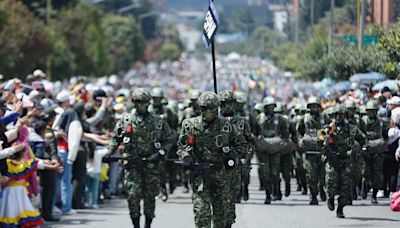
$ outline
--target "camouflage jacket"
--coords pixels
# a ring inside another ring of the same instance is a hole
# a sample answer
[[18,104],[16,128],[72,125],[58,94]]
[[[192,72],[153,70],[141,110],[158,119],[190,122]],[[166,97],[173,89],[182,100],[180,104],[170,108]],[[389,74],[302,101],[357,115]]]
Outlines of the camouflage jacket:
[[243,137],[240,136],[235,126],[223,118],[219,117],[209,126],[207,127],[201,116],[185,119],[182,124],[182,129],[178,145],[178,149],[177,153],[181,159],[190,156],[196,161],[205,162],[224,162],[227,157],[237,157],[238,154],[243,154],[245,143]]
[[271,117],[266,116],[265,113],[261,113],[257,118],[257,125],[256,134],[257,136],[261,136],[265,138],[269,138],[278,136],[283,139],[285,140],[289,139],[290,134],[288,125],[289,123],[283,116],[279,114],[275,114]]
[[111,140],[109,147],[109,151],[112,153],[116,151],[119,145],[124,144],[125,148],[122,156],[131,156],[141,158],[147,158],[161,149],[168,152],[172,146],[171,139],[171,130],[167,122],[160,117],[149,113],[147,117],[143,118],[139,117],[134,111],[133,113],[124,115],[117,123],[114,130],[114,135]]
[[234,125],[237,130],[240,137],[243,137],[244,142],[245,142],[244,146],[246,147],[244,154],[238,155],[241,157],[239,158],[244,158],[249,160],[251,155],[254,150],[255,143],[255,139],[251,131],[249,120],[245,117],[234,116],[232,117],[224,117],[233,125]]
[[355,128],[354,125],[351,125],[346,122],[343,126],[337,125],[333,122],[329,125],[329,127],[323,130],[323,137],[319,137],[319,139],[323,149],[323,153],[328,156],[333,154],[339,156],[343,158],[348,158],[348,152],[353,150],[354,139],[355,140],[360,143],[361,147],[367,145],[368,141],[366,137],[363,133],[359,128]]
[[383,120],[379,118],[374,118],[376,119],[371,118],[366,115],[362,117],[361,124],[361,129],[369,140],[382,139],[380,138],[386,139],[388,138],[387,133],[387,123]]

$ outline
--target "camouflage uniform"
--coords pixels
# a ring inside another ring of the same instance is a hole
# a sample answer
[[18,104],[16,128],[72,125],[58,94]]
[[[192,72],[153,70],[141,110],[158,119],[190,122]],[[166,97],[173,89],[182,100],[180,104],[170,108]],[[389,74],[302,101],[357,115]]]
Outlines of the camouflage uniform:
[[[307,194],[307,186],[306,171],[304,166],[303,149],[297,147],[295,152],[293,164],[294,164],[294,168],[296,173],[297,182],[298,184],[297,191],[302,191],[302,194],[305,195]],[[297,137],[300,138],[303,134],[304,136],[304,128],[301,127],[303,123],[304,119],[304,115],[306,114],[306,107],[302,105],[296,105],[295,110],[295,115],[291,123],[291,125],[295,128],[297,133]]]
[[[187,119],[199,116],[201,114],[200,109],[200,108],[197,103],[197,100],[201,94],[201,91],[193,89],[191,92],[189,103],[189,105],[181,114],[182,116],[178,118],[182,121],[178,124],[182,127],[182,123],[185,119]],[[182,192],[187,193],[189,192],[189,184],[190,170],[182,170],[181,174],[184,188]]]
[[[288,145],[281,151],[280,164],[280,171],[284,180],[285,184],[285,197],[288,197],[290,194],[290,182],[291,174],[293,170],[293,161],[294,149],[295,149],[294,145],[297,144],[297,132],[294,125],[291,124],[287,115],[285,115],[285,109],[284,104],[280,103],[278,103],[276,108],[274,109],[274,113],[282,115],[283,118],[284,116],[284,120],[289,129],[287,130],[290,132],[291,140],[288,141]],[[279,188],[278,193],[278,197],[280,200],[282,196],[280,188],[280,177],[278,186]]]
[[343,209],[344,206],[351,204],[352,200],[352,179],[351,166],[353,153],[352,148],[353,139],[357,140],[362,146],[366,145],[367,141],[364,134],[357,128],[353,128],[352,125],[348,124],[345,118],[345,107],[335,107],[332,113],[336,115],[336,119],[323,130],[319,134],[320,143],[324,146],[322,152],[327,159],[326,172],[326,178],[328,197],[328,207],[330,210],[334,210],[334,199],[335,195],[339,195],[338,201],[337,216],[339,218],[344,218]]
[[[239,163],[244,166],[249,166],[249,156],[252,150],[252,142],[251,144],[252,137],[249,123],[244,117],[234,116],[234,111],[233,107],[234,101],[234,96],[232,92],[228,91],[225,91],[220,93],[219,97],[221,102],[221,115],[225,120],[229,121],[232,125],[236,127],[239,135],[245,143],[246,150],[241,153],[235,154],[234,159]],[[227,224],[234,224],[236,216],[235,211],[235,201],[240,204],[241,193],[241,182],[243,178],[243,173],[249,170],[247,167],[240,167],[242,166],[227,170],[228,191],[227,210],[226,219],[227,217]],[[247,198],[248,196],[248,181],[245,186],[245,192],[247,189]]]
[[[358,196],[360,192],[360,188],[362,175],[362,169],[364,161],[362,157],[361,156],[361,147],[359,143],[355,140],[352,141],[354,141],[353,145],[353,149],[354,155],[352,158],[352,167],[353,181],[352,192],[353,200],[357,200]],[[361,125],[361,120],[360,116],[356,113],[356,106],[354,102],[349,100],[345,102],[346,113],[346,117],[348,122],[352,127],[360,129]]]
[[130,214],[133,223],[135,227],[139,227],[140,215],[140,202],[142,198],[144,202],[144,213],[146,217],[146,227],[150,227],[152,220],[155,216],[155,198],[159,192],[159,172],[157,166],[158,161],[165,155],[165,151],[169,151],[171,147],[171,131],[169,125],[159,116],[150,114],[147,111],[151,97],[147,90],[139,88],[133,92],[132,99],[135,106],[135,111],[130,114],[125,114],[116,125],[114,130],[114,134],[109,147],[110,152],[114,153],[121,144],[124,146],[122,157],[127,158],[124,162],[125,175],[124,178],[124,185],[127,197]]
[[271,200],[271,191],[273,194],[273,200],[278,200],[280,163],[280,151],[288,144],[289,134],[289,128],[287,125],[287,121],[279,114],[274,114],[274,109],[276,105],[274,98],[268,97],[263,100],[264,106],[264,112],[257,117],[258,123],[256,131],[257,139],[257,146],[260,153],[264,153],[266,157],[266,166],[262,167],[264,173],[266,178],[265,178],[264,182],[266,186],[266,197],[265,204],[270,204]]
[[369,100],[366,106],[367,115],[363,116],[361,123],[361,128],[369,141],[367,153],[363,153],[364,162],[362,170],[362,189],[363,198],[365,199],[370,186],[373,190],[372,199],[372,203],[377,203],[377,199],[376,196],[379,188],[382,182],[383,168],[383,152],[385,148],[387,137],[387,124],[376,115],[379,109],[379,104],[373,100]]
[[[244,140],[246,141],[246,152],[242,156],[242,162],[246,162],[246,166],[249,165],[254,155],[255,145],[255,140],[250,123],[250,120],[255,120],[251,113],[247,113],[244,109],[247,102],[247,99],[244,93],[240,92],[236,92],[233,96],[235,109],[235,117],[233,123],[237,128],[240,135],[244,136]],[[249,197],[248,186],[250,182],[250,166],[246,167],[240,168],[241,180],[241,185],[240,191],[236,199],[236,203],[240,203],[242,195],[245,201],[247,201]]]
[[178,152],[179,157],[183,160],[183,166],[186,168],[193,168],[191,174],[191,181],[193,192],[192,199],[195,217],[195,227],[200,228],[211,228],[211,219],[214,228],[224,228],[226,223],[227,200],[228,190],[226,163],[232,165],[232,161],[240,150],[241,140],[234,126],[222,118],[218,117],[218,107],[220,103],[217,95],[211,92],[205,92],[199,97],[198,102],[201,107],[202,112],[201,116],[185,119],[182,124],[182,130],[179,141]]
[[[176,154],[177,133],[178,117],[169,109],[161,102],[165,99],[164,94],[161,88],[153,88],[151,94],[153,98],[153,102],[149,108],[149,112],[160,117],[167,122],[171,129],[172,135],[172,142],[173,146],[170,151],[166,151],[167,159],[177,159]],[[168,198],[168,194],[166,188],[166,183],[168,179],[169,181],[170,194],[175,190],[176,176],[175,164],[170,161],[160,161],[158,167],[159,165],[160,180],[161,196],[163,201],[166,201]]]
[[310,97],[307,103],[307,107],[310,111],[310,113],[305,115],[303,122],[299,127],[299,131],[304,132],[302,136],[301,142],[302,142],[300,147],[306,152],[302,154],[306,171],[306,175],[308,186],[310,190],[311,196],[310,205],[317,205],[318,203],[317,196],[320,192],[320,197],[322,201],[326,201],[326,195],[324,190],[325,180],[325,164],[321,160],[320,148],[318,147],[318,143],[317,132],[325,126],[325,120],[320,112],[320,108],[321,108],[319,99],[316,97]]
[[[257,125],[257,119],[260,114],[264,112],[264,105],[261,103],[257,103],[254,108],[254,119],[251,119],[250,124],[251,122],[251,128],[252,132],[255,136],[256,133]],[[264,191],[265,189],[265,185],[264,180],[266,179],[265,175],[264,170],[261,166],[257,166],[259,167],[257,168],[260,186],[259,189],[260,191]],[[259,163],[265,163],[266,161],[266,154],[261,150],[259,150],[256,146],[255,151],[256,157]]]

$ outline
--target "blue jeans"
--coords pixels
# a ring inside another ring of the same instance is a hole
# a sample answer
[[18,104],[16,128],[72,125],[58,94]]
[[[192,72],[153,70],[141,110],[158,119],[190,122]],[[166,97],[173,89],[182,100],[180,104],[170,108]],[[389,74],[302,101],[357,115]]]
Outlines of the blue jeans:
[[[57,179],[56,198],[61,192],[62,212],[69,212],[72,208],[72,192],[73,194],[72,184],[71,179],[72,181],[72,165],[67,163],[68,157],[68,151],[59,150],[58,155],[63,163],[64,171],[64,172],[58,175]],[[53,201],[56,202],[57,200]]]
[[100,177],[100,173],[86,173],[85,178],[85,196],[84,194],[85,203],[94,205],[98,205],[99,190],[99,186],[100,180],[99,182]]

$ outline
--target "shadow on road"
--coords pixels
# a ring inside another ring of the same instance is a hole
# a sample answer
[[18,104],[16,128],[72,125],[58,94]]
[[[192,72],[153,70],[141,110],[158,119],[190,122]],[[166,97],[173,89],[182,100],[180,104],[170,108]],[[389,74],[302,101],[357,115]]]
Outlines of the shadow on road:
[[347,219],[355,220],[364,221],[383,221],[396,222],[400,222],[400,220],[388,218],[375,218],[369,217],[371,218],[365,217],[348,217]]

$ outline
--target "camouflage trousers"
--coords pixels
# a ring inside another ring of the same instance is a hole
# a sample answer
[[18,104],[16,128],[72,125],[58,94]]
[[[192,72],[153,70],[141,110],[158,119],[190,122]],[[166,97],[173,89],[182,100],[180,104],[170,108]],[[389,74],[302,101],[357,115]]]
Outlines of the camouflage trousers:
[[267,154],[266,157],[266,165],[262,167],[263,172],[265,176],[264,182],[265,184],[266,190],[270,192],[271,193],[273,189],[275,189],[279,184],[280,164],[280,156],[279,152],[274,154]]
[[326,175],[327,193],[329,198],[333,198],[337,195],[339,195],[338,202],[341,205],[347,205],[351,204],[352,200],[352,180],[351,163],[351,159],[344,160],[337,160],[329,161],[326,166]]
[[362,171],[364,163],[364,161],[362,157],[361,156],[357,156],[352,159],[352,165],[353,183],[354,185],[358,185],[361,183],[362,179]]
[[143,200],[144,214],[147,218],[155,218],[155,198],[159,192],[159,175],[157,166],[155,166],[151,168],[146,167],[142,173],[139,172],[133,169],[125,170],[124,185],[127,196],[128,204],[129,209],[131,218],[135,218],[140,217],[141,214],[140,201]]
[[228,170],[226,171],[227,175],[226,174],[228,186],[227,190],[226,205],[227,210],[226,211],[226,218],[227,224],[231,224],[235,223],[236,216],[235,209],[235,200],[241,188],[241,168],[234,168],[236,169]]
[[214,228],[224,228],[226,219],[226,204],[227,184],[226,171],[223,169],[220,170],[212,171],[210,183],[206,183],[203,179],[202,175],[192,177],[192,187],[193,191],[192,198],[194,214],[195,224],[195,228],[211,228],[211,220]]
[[321,160],[321,156],[319,155],[309,155],[305,153],[304,154],[304,164],[306,172],[307,183],[310,190],[311,195],[318,195],[319,189],[319,187],[321,187],[325,186],[325,165]]
[[[266,173],[265,168],[261,167],[263,166],[258,166],[258,173],[260,184],[263,187],[265,187],[265,182],[264,182],[266,178]],[[266,153],[258,150],[256,150],[256,156],[259,163],[265,163],[266,165],[266,161],[267,157]]]
[[306,171],[304,165],[304,159],[303,154],[304,152],[297,151],[296,150],[295,155],[293,158],[294,168],[296,172],[296,176],[299,183],[299,185],[306,187],[307,182],[306,181]]
[[291,174],[293,169],[292,153],[285,153],[287,154],[282,154],[280,158],[280,171],[282,174],[283,180],[284,178],[285,183],[290,183]]
[[373,154],[369,154],[365,156],[364,157],[364,163],[362,169],[362,182],[371,186],[371,188],[375,189],[379,189],[382,183],[383,173],[383,154],[374,153]]

